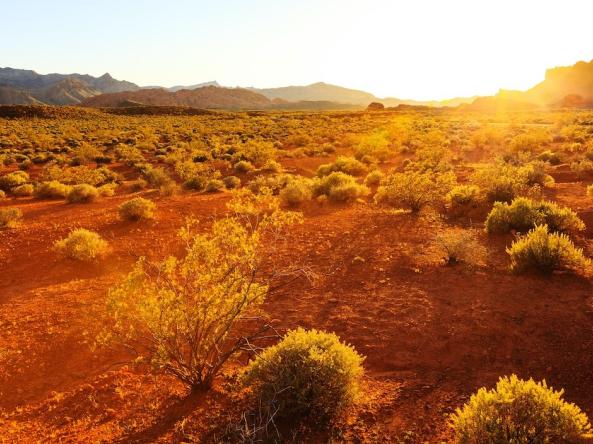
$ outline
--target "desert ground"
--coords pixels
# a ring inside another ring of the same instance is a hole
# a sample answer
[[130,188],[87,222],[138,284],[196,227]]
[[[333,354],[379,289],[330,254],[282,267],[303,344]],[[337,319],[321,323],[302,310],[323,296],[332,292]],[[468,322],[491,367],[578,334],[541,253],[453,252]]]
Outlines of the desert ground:
[[[544,380],[593,419],[593,281],[588,269],[565,267],[546,274],[535,270],[511,271],[507,249],[525,230],[487,234],[484,223],[493,206],[491,182],[505,174],[518,178],[518,168],[531,168],[529,181],[506,183],[514,197],[544,199],[573,210],[586,226],[569,236],[586,257],[593,255],[593,199],[586,190],[593,182],[593,112],[573,110],[495,113],[405,108],[396,111],[212,113],[201,115],[115,115],[105,111],[65,108],[48,114],[32,106],[23,116],[0,118],[0,176],[24,170],[29,190],[6,186],[0,209],[19,208],[23,214],[18,222],[0,230],[0,441],[9,443],[44,442],[233,442],[231,430],[240,422],[247,400],[235,381],[251,355],[240,352],[225,364],[210,390],[192,393],[172,375],[135,364],[125,348],[94,346],[109,289],[121,282],[141,255],[157,260],[183,254],[184,245],[177,232],[191,216],[203,232],[226,213],[233,194],[220,180],[232,175],[255,194],[265,188],[280,199],[283,210],[302,212],[303,223],[290,226],[262,267],[277,270],[296,265],[308,272],[287,280],[267,296],[261,309],[280,334],[299,326],[333,332],[365,357],[361,397],[329,429],[282,431],[285,442],[452,442],[449,416],[481,387],[491,388],[504,374]],[[384,182],[364,178],[377,169],[383,176],[411,171],[454,176],[454,182],[416,211],[389,199],[375,198]],[[288,175],[314,180],[323,164],[355,178],[346,195],[316,192],[289,201],[282,192]],[[109,252],[91,261],[79,261],[57,254],[54,244],[78,227],[94,231],[109,243]],[[66,184],[115,185],[89,202],[70,202],[63,198],[40,196],[37,184],[51,180]],[[444,256],[438,234],[468,232],[476,249],[455,263]],[[122,220],[117,207],[136,196],[155,202],[154,219],[137,221]],[[458,206],[448,197],[453,186],[479,186],[479,196]],[[155,179],[154,168],[166,175]],[[191,180],[203,176],[206,185]]]

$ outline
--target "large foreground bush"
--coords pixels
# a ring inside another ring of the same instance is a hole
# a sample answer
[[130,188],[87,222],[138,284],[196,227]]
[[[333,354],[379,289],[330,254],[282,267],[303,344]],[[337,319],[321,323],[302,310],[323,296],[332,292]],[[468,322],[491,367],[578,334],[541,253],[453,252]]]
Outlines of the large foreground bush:
[[280,211],[278,200],[268,195],[255,197],[246,190],[240,190],[229,204],[232,215],[214,222],[210,230],[201,234],[194,234],[191,223],[179,233],[187,247],[185,255],[179,258],[170,256],[158,264],[141,258],[126,279],[108,292],[106,323],[111,326],[97,338],[100,343],[119,343],[134,349],[138,354],[138,362],[145,362],[176,377],[192,389],[209,387],[224,363],[234,354],[252,340],[237,334],[235,324],[244,320],[248,314],[253,316],[268,292],[268,283],[260,276],[264,236],[270,247],[274,244],[274,235],[279,235],[281,228],[300,219],[297,214]]
[[506,250],[511,259],[511,269],[514,271],[523,271],[529,269],[534,269],[546,273],[563,269],[577,271],[583,271],[589,264],[589,260],[585,258],[581,249],[575,247],[572,242],[566,234],[556,233],[550,232],[546,225],[539,225],[517,240]]
[[558,206],[556,203],[547,201],[536,201],[526,198],[515,198],[511,204],[496,201],[485,222],[485,228],[488,233],[507,233],[512,229],[520,231],[526,231],[538,225],[546,224],[551,231],[555,231],[567,233],[581,231],[585,229],[585,224],[577,215],[574,211],[569,208]]
[[273,404],[278,410],[281,417],[306,417],[315,422],[324,422],[332,419],[344,408],[355,400],[359,392],[359,382],[363,372],[362,363],[364,358],[357,353],[354,348],[341,342],[335,334],[299,328],[287,333],[281,342],[263,351],[248,367],[244,375],[244,383],[251,387],[257,399],[268,405]]
[[66,238],[56,242],[54,245],[55,249],[62,255],[69,258],[82,261],[90,261],[105,254],[108,250],[108,243],[97,233],[83,228],[79,228],[72,231]]
[[576,405],[568,403],[562,399],[563,391],[555,391],[547,386],[545,381],[539,383],[532,380],[525,381],[513,376],[500,378],[494,390],[482,388],[472,396],[467,404],[453,414],[451,423],[458,441],[462,444],[534,444],[577,443],[586,434],[592,431],[586,415]]

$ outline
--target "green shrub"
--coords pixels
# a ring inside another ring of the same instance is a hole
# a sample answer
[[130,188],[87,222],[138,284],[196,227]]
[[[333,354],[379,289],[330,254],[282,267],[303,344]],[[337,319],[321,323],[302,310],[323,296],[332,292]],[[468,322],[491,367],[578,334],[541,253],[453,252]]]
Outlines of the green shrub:
[[315,179],[313,183],[313,195],[316,197],[323,195],[327,196],[329,200],[337,202],[349,202],[368,195],[371,191],[366,186],[359,184],[353,176],[340,172],[334,172],[326,176]]
[[135,192],[141,191],[141,190],[145,189],[148,185],[147,181],[141,178],[135,180],[130,182],[128,185],[130,189],[130,191]]
[[211,179],[207,184],[205,190],[207,192],[216,192],[221,191],[225,189],[225,185],[223,181],[219,179]]
[[63,184],[58,181],[53,180],[40,183],[35,189],[35,197],[42,199],[50,199],[65,198],[69,194],[71,187],[67,185]]
[[0,227],[5,228],[13,228],[17,226],[19,222],[22,218],[22,211],[17,208],[0,208]]
[[446,199],[452,209],[456,209],[472,207],[476,207],[480,201],[480,188],[475,185],[458,185],[453,187],[446,196]]
[[173,181],[169,175],[162,167],[156,168],[150,168],[144,172],[145,179],[149,183],[151,187],[156,188],[160,188],[169,184],[173,182]]
[[251,162],[244,160],[238,162],[234,164],[234,169],[237,173],[244,174],[251,172],[255,169],[255,168]]
[[224,186],[228,189],[234,189],[240,187],[241,183],[241,181],[238,177],[234,176],[228,176],[223,179]]
[[279,415],[283,417],[307,418],[314,422],[322,422],[331,421],[346,407],[356,400],[359,394],[359,381],[363,374],[362,362],[364,358],[357,353],[353,347],[341,342],[335,334],[314,330],[306,330],[299,328],[287,333],[279,343],[266,349],[248,365],[243,377],[244,383],[251,388],[255,396],[266,405],[273,404],[278,408]]
[[261,170],[262,172],[271,173],[277,174],[282,172],[283,170],[281,164],[276,161],[272,159],[270,159],[262,166]]
[[551,231],[565,232],[563,233],[582,231],[585,229],[585,225],[575,212],[568,208],[564,207],[559,207],[556,203],[547,201],[541,201],[537,202],[527,198],[516,198],[509,204],[502,202],[495,202],[485,222],[485,228],[488,233],[507,233],[513,230],[526,231],[537,225],[546,224]]
[[553,178],[545,173],[543,163],[533,163],[519,167],[505,163],[498,163],[493,165],[489,165],[473,174],[473,181],[478,184],[484,193],[487,199],[491,202],[499,201],[504,202],[509,202],[517,196],[526,193],[530,187],[537,185],[544,187],[550,186],[553,182]]
[[74,185],[70,190],[67,196],[67,202],[72,203],[87,203],[95,201],[99,195],[99,191],[94,186],[86,184],[81,184],[77,185]]
[[367,186],[375,186],[379,185],[381,181],[384,177],[384,174],[379,169],[371,171],[365,178],[364,183]]
[[366,165],[358,160],[352,157],[338,156],[334,162],[330,164],[325,164],[318,167],[316,174],[319,177],[326,176],[334,172],[342,172],[349,175],[355,176],[359,176],[367,173],[368,169]]
[[557,165],[561,163],[561,161],[560,157],[557,153],[550,151],[552,150],[547,150],[540,153],[537,157],[537,159],[546,162],[550,163],[552,165]]
[[298,177],[292,180],[280,191],[279,196],[283,204],[288,206],[295,207],[307,201],[311,200],[312,196],[312,190],[311,181],[305,178]]
[[183,185],[186,189],[199,191],[203,191],[205,189],[208,182],[208,178],[206,176],[202,176],[198,175],[191,178],[185,181]]
[[29,176],[26,172],[22,171],[14,171],[16,172],[9,173],[3,176],[0,176],[0,189],[4,191],[9,191],[13,188],[25,184],[30,180]]
[[512,374],[510,377],[500,377],[495,389],[489,390],[482,388],[470,398],[468,403],[451,416],[451,425],[460,444],[514,443],[518,444],[573,443],[582,442],[583,437],[592,431],[586,414],[581,411],[579,407],[562,399],[563,391],[555,391],[544,382],[539,383],[531,379],[525,381]]
[[34,195],[34,186],[31,184],[24,184],[13,188],[12,189],[11,191],[14,196],[22,197]]
[[583,271],[589,266],[589,260],[585,258],[581,249],[575,247],[572,242],[566,234],[549,232],[547,225],[539,225],[511,244],[506,250],[511,259],[511,270],[520,272],[529,269],[534,269],[544,273],[550,273],[554,270],[570,270],[578,272]]
[[156,206],[154,202],[150,200],[141,197],[137,197],[121,204],[118,208],[119,214],[122,219],[136,221],[144,219],[153,219]]
[[454,184],[456,180],[455,175],[451,172],[439,174],[433,172],[407,171],[403,173],[394,173],[384,179],[375,196],[375,201],[377,204],[395,207],[402,207],[410,209],[413,212],[417,212],[425,206],[433,206],[443,203],[447,194]]
[[97,188],[97,190],[100,196],[106,197],[110,197],[115,195],[115,190],[117,189],[118,185],[115,183],[109,183],[101,186]]
[[54,245],[56,251],[63,256],[73,259],[83,261],[90,261],[105,254],[108,250],[108,244],[98,233],[82,228],[72,230],[66,238],[58,241]]

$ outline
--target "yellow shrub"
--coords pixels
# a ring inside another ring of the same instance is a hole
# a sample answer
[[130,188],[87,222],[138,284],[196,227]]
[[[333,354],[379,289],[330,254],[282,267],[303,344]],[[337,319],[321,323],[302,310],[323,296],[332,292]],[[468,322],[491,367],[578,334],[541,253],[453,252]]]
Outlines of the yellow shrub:
[[567,235],[558,233],[550,233],[548,229],[547,225],[539,225],[517,240],[506,250],[511,259],[511,269],[514,271],[522,271],[528,269],[535,269],[544,273],[549,273],[557,269],[564,269],[576,271],[582,271],[589,266],[589,261],[583,254],[582,250],[575,247]]
[[92,202],[97,199],[99,195],[99,191],[94,186],[86,184],[80,184],[78,185],[74,185],[70,190],[67,196],[67,201],[70,203],[87,203]]
[[35,189],[35,197],[42,199],[47,199],[64,198],[70,193],[71,187],[54,180],[55,181],[49,181],[43,182],[37,185]]
[[22,211],[17,208],[2,208],[0,211],[0,227],[5,228],[13,228],[17,226],[19,222],[22,217]]
[[98,233],[82,228],[72,230],[66,238],[56,242],[54,245],[56,251],[62,255],[69,258],[82,261],[90,261],[105,254],[108,250],[108,244]]
[[266,349],[250,363],[243,377],[243,382],[252,389],[257,399],[266,405],[273,402],[279,410],[279,415],[285,417],[305,417],[314,422],[324,422],[332,419],[355,400],[359,394],[359,386],[363,371],[362,363],[364,358],[355,351],[353,347],[342,342],[335,334],[314,330],[306,330],[299,328],[287,333],[279,343]]
[[136,221],[144,219],[154,219],[154,211],[156,207],[155,203],[150,200],[141,197],[137,197],[121,204],[118,208],[120,217],[125,220],[129,220]]
[[468,403],[451,416],[451,425],[460,444],[469,444],[512,443],[516,444],[547,443],[576,443],[592,431],[587,416],[575,405],[562,400],[563,391],[555,391],[547,386],[545,381],[538,383],[531,379],[524,381],[513,375],[509,377],[501,377],[493,391],[482,388],[472,396]]

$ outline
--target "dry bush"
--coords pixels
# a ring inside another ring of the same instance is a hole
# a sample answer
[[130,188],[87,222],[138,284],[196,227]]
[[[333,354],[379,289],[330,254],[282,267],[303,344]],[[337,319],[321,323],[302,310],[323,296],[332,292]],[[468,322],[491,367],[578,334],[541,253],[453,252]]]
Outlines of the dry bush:
[[0,190],[0,200],[5,199],[6,197],[6,193],[4,191]]
[[26,184],[30,180],[29,176],[26,172],[22,171],[17,171],[0,176],[0,189],[4,191],[9,191],[13,188]]
[[245,174],[251,172],[255,170],[255,168],[251,162],[244,160],[242,160],[235,163],[234,167],[234,171],[241,174]]
[[173,181],[169,175],[162,167],[154,168],[151,167],[144,172],[145,179],[151,187],[160,189],[161,187],[166,186],[173,182]]
[[280,163],[272,159],[270,159],[261,167],[261,171],[267,173],[280,174],[283,170],[283,169]]
[[526,198],[516,198],[509,204],[501,202],[496,202],[487,217],[485,224],[486,231],[489,233],[507,233],[513,230],[526,231],[538,225],[546,224],[550,231],[554,231],[566,233],[572,233],[585,230],[585,224],[571,208],[559,207],[556,203],[548,201],[536,201]]
[[384,175],[381,170],[377,169],[372,171],[365,177],[364,184],[365,185],[369,187],[372,186],[378,186],[381,182],[384,177]]
[[40,183],[36,186],[35,191],[35,197],[42,199],[53,199],[64,198],[70,193],[71,187],[67,185],[61,183],[57,181],[48,181]]
[[401,207],[409,209],[413,212],[417,212],[426,206],[435,206],[444,203],[447,194],[454,184],[456,180],[455,176],[452,172],[442,173],[411,171],[407,171],[403,173],[395,173],[386,177],[377,191],[375,198],[375,202],[380,205],[384,205],[394,207]]
[[19,223],[22,218],[22,211],[17,208],[0,208],[0,228],[15,228]]
[[221,191],[225,189],[225,185],[223,181],[219,179],[210,179],[206,185],[205,190],[205,191],[210,193],[217,192]]
[[154,219],[154,211],[156,207],[155,203],[152,201],[141,197],[137,197],[121,204],[118,209],[121,219],[134,221],[143,220]]
[[292,180],[280,191],[279,196],[283,204],[291,207],[295,207],[303,203],[311,200],[313,191],[312,190],[312,185],[310,180],[302,177],[297,177]]
[[101,186],[97,188],[99,195],[103,197],[111,197],[115,195],[115,192],[118,186],[116,183],[109,183]]
[[359,176],[367,173],[368,167],[363,163],[352,157],[338,156],[334,162],[330,164],[325,164],[318,167],[316,174],[319,177],[323,177],[335,172],[341,172],[353,176]]
[[585,413],[577,406],[562,399],[563,391],[555,391],[544,382],[539,383],[530,378],[527,382],[512,375],[508,377],[501,377],[494,389],[480,388],[476,394],[472,395],[468,403],[451,416],[451,425],[460,444],[514,443],[518,444],[549,443],[581,443],[587,435],[591,439],[591,426]]
[[446,264],[451,265],[459,263],[464,263],[473,266],[483,265],[486,254],[486,250],[479,241],[476,233],[470,230],[454,229],[440,233],[435,237],[434,244],[441,260]]
[[350,202],[368,195],[370,191],[367,187],[358,183],[354,177],[341,172],[334,172],[326,176],[315,179],[313,183],[313,195],[316,197],[325,196],[330,200],[336,202]]
[[459,211],[465,209],[474,208],[478,206],[481,200],[480,189],[477,185],[457,185],[452,188],[446,196],[447,204],[448,202],[450,208],[455,211]]
[[82,228],[71,231],[67,237],[56,242],[54,246],[58,253],[65,257],[81,261],[90,261],[107,253],[108,249],[108,243],[98,233]]
[[583,254],[582,249],[576,248],[570,239],[566,234],[550,232],[546,225],[539,225],[517,240],[506,250],[510,257],[511,261],[511,270],[521,272],[529,269],[533,269],[545,273],[550,273],[555,270],[569,270],[577,272],[584,272],[589,266],[590,262]]
[[68,194],[66,199],[68,203],[89,203],[95,201],[99,196],[99,191],[94,186],[86,184],[73,185]]
[[35,190],[33,185],[31,184],[24,184],[15,187],[10,190],[14,196],[21,197],[33,196]]
[[241,185],[241,181],[238,177],[234,176],[228,176],[223,179],[224,186],[228,189],[232,189],[239,188]]
[[360,380],[363,374],[363,357],[357,353],[353,347],[342,342],[335,334],[314,330],[306,330],[299,328],[287,333],[279,343],[266,349],[250,363],[243,376],[243,381],[252,391],[255,398],[264,405],[273,405],[278,411],[278,416],[293,419],[307,419],[312,423],[327,423],[337,416],[359,396],[360,388]]

